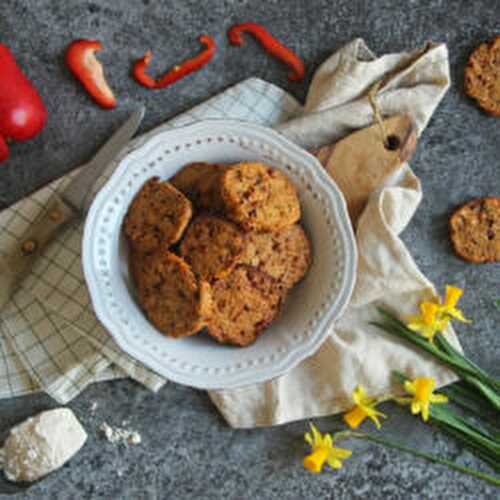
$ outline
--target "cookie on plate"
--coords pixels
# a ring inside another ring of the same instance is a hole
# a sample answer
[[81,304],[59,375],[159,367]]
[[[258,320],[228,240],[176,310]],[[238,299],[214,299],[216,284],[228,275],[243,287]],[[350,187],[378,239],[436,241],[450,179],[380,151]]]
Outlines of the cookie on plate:
[[283,295],[272,278],[258,269],[245,265],[238,265],[226,278],[216,281],[212,287],[213,310],[211,319],[208,323],[208,330],[211,336],[219,342],[244,347],[254,342],[262,330],[272,322],[279,312]]
[[301,225],[295,224],[277,231],[257,233],[258,232],[250,232],[246,234],[246,247],[240,262],[257,268],[275,279],[279,287],[285,290],[289,289],[305,275],[311,263],[311,251],[309,241]]
[[224,205],[220,193],[220,179],[226,167],[225,165],[215,164],[211,164],[203,162],[197,162],[185,166],[169,180],[177,189],[185,194],[193,203],[198,209],[216,212],[222,211]]
[[205,326],[211,313],[212,305],[210,285],[203,281],[199,283],[189,266],[179,257],[172,253],[165,250],[160,250],[150,255],[133,253],[132,258],[140,258],[132,264],[132,272],[136,282],[139,301],[146,315],[159,331],[171,337],[180,338],[195,334]]
[[243,162],[232,166],[223,174],[221,184],[221,194],[227,210],[227,215],[246,230],[265,231],[277,230],[295,223],[299,220],[301,214],[299,200],[295,188],[283,173],[262,163]]
[[489,43],[484,43],[478,46],[471,54],[467,65],[465,69],[464,79],[465,93],[475,99],[480,107],[493,116],[500,116],[500,35],[496,35]]
[[163,246],[167,247],[175,243],[180,239],[192,216],[192,204],[184,195],[168,182],[161,182],[158,177],[153,177],[144,184],[135,197],[130,206],[124,221],[124,231],[132,247],[138,251],[145,253],[153,252]]
[[148,255],[134,249],[133,247],[129,246],[129,252],[128,265],[129,273],[135,285],[137,286],[140,279],[141,270],[143,266],[143,260],[148,257]]
[[455,252],[465,260],[477,263],[500,261],[500,197],[485,197],[471,200],[454,211],[449,221],[450,235]]
[[245,245],[245,235],[237,225],[220,217],[209,215],[201,215],[194,218],[186,231],[179,248],[180,254],[191,267],[197,276],[211,283],[214,279],[223,277],[229,273],[243,252]]

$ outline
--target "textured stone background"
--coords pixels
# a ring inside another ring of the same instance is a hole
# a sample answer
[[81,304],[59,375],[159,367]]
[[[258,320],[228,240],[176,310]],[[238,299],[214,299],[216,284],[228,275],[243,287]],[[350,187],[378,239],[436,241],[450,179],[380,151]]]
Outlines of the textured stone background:
[[[411,165],[422,180],[425,195],[420,209],[403,236],[422,270],[440,287],[449,282],[465,287],[464,310],[476,320],[470,328],[458,328],[464,348],[471,357],[498,376],[500,312],[493,307],[493,299],[500,296],[500,264],[473,266],[453,256],[447,237],[447,216],[454,206],[474,196],[500,193],[500,121],[482,114],[463,93],[463,67],[472,48],[498,31],[500,14],[498,1],[334,1],[330,0],[204,1],[97,1],[3,0],[0,15],[0,41],[11,46],[21,66],[36,84],[49,109],[49,124],[35,141],[12,146],[12,158],[0,167],[0,205],[5,206],[88,159],[96,148],[139,102],[149,109],[141,131],[145,131],[245,77],[255,75],[281,85],[302,101],[315,68],[332,52],[354,37],[362,36],[377,54],[411,49],[430,39],[448,43],[453,84],[421,139]],[[156,396],[129,380],[92,386],[71,404],[91,436],[83,451],[61,470],[22,493],[16,498],[78,499],[207,498],[244,499],[371,498],[495,498],[499,491],[487,484],[396,452],[359,442],[352,445],[355,452],[341,472],[327,470],[320,476],[311,476],[301,469],[304,423],[296,423],[272,429],[237,431],[227,427],[204,393],[170,383]],[[76,37],[100,38],[106,48],[100,57],[120,101],[114,112],[98,109],[67,72],[62,57],[65,46]],[[137,86],[129,76],[130,62],[149,48],[155,49],[154,67],[159,71],[198,49],[195,37],[204,31],[214,35],[221,49],[207,69],[157,93]],[[250,41],[244,49],[226,48],[225,31],[232,23],[257,20],[302,55],[308,68],[306,82],[290,83],[283,68]],[[481,464],[449,439],[413,419],[402,410],[389,405],[385,408],[391,417],[383,433],[483,470]],[[11,426],[34,413],[56,405],[47,396],[39,395],[0,401],[0,443]],[[125,419],[143,434],[143,445],[119,449],[102,440],[97,430],[103,419],[117,426]],[[320,419],[319,425],[324,431],[340,423],[336,417]],[[95,416],[91,416],[90,407],[93,401],[99,403]],[[0,480],[0,497],[10,489]]]

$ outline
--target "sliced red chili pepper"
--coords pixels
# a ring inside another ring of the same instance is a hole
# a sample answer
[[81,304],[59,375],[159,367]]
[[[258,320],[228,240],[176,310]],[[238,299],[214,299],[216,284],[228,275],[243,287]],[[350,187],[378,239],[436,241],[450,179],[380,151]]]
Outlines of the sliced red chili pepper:
[[67,48],[65,57],[68,67],[76,77],[83,85],[94,101],[102,107],[107,109],[116,107],[116,99],[105,78],[102,65],[95,56],[95,52],[102,50],[102,44],[98,41],[81,39],[73,42]]
[[142,85],[148,88],[158,89],[163,88],[174,83],[180,79],[200,69],[211,60],[216,50],[216,45],[213,39],[207,35],[200,35],[199,40],[205,47],[202,52],[192,58],[188,59],[179,65],[174,66],[157,80],[146,74],[146,70],[151,60],[152,56],[151,51],[146,52],[142,58],[136,61],[133,67],[133,74],[135,79]]
[[268,53],[285,63],[292,71],[287,77],[293,81],[301,80],[304,76],[305,72],[303,61],[290,49],[281,43],[275,38],[263,27],[257,23],[243,23],[232,26],[228,32],[228,38],[233,45],[243,45],[243,39],[240,33],[245,32],[251,34],[257,39]]

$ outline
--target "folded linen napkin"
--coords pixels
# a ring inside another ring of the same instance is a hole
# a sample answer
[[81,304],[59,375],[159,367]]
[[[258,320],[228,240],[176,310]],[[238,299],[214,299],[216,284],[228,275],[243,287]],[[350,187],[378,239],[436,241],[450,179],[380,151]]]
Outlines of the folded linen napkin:
[[[406,163],[371,195],[365,209],[358,220],[356,235],[359,257],[356,286],[348,308],[336,324],[331,325],[331,333],[317,353],[283,376],[265,383],[248,386],[234,390],[212,391],[210,397],[232,427],[268,426],[311,417],[337,413],[352,407],[351,393],[358,383],[364,385],[369,394],[383,396],[394,394],[398,389],[391,384],[391,370],[399,370],[411,376],[432,375],[440,386],[455,379],[453,375],[424,355],[369,325],[377,318],[376,306],[383,306],[402,315],[414,314],[421,300],[435,296],[435,289],[420,271],[399,236],[414,214],[422,195],[420,182]],[[369,126],[373,121],[373,113],[367,94],[374,84],[381,82],[376,99],[382,115],[409,114],[414,120],[420,135],[449,86],[448,57],[446,46],[431,44],[412,53],[392,54],[376,58],[362,40],[357,39],[330,57],[318,70],[312,82],[303,112],[300,116],[276,127],[282,133],[305,148],[331,143],[355,129]],[[451,327],[446,333],[448,340],[459,349],[458,341]]]
[[[407,164],[374,193],[359,220],[357,230],[359,265],[356,288],[349,307],[337,323],[331,326],[331,334],[319,351],[286,375],[266,383],[228,391],[211,391],[210,396],[231,426],[240,427],[280,424],[292,420],[339,412],[349,407],[351,390],[360,382],[374,395],[391,393],[390,370],[399,369],[408,373],[434,375],[439,385],[452,381],[452,375],[429,359],[370,327],[375,305],[382,304],[402,314],[414,312],[421,298],[435,294],[433,286],[420,272],[398,235],[406,227],[421,199],[420,183]],[[372,124],[373,117],[366,93],[379,81],[377,101],[383,115],[406,113],[412,115],[420,134],[449,86],[447,48],[443,45],[430,45],[413,53],[391,54],[377,59],[359,38],[334,54],[319,69],[314,77],[304,109],[284,91],[258,79],[247,80],[132,142],[125,154],[159,131],[205,118],[234,118],[272,126],[292,140],[307,148],[333,142],[353,130]],[[0,355],[3,348],[7,353],[0,357],[0,395],[9,393],[5,388],[12,376],[36,380],[33,386],[44,389],[61,402],[69,400],[113,363],[126,374],[157,390],[164,381],[122,352],[93,316],[80,265],[79,249],[82,227],[80,223],[69,230],[48,248],[19,292],[1,313],[0,330]],[[15,235],[21,232],[20,220],[25,217],[24,226],[36,215],[38,207],[29,202],[36,197],[38,204],[48,197],[51,189],[59,189],[66,182],[64,178],[0,214],[0,227]],[[96,185],[96,192],[116,166],[118,159],[104,174]],[[458,345],[452,329],[447,332],[451,341]],[[0,251],[9,247],[0,243]],[[25,384],[22,391],[29,391]]]

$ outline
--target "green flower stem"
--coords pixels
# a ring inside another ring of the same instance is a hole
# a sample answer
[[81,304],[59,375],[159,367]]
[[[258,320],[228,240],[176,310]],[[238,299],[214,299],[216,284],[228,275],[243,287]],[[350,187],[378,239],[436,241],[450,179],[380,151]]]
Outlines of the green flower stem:
[[474,370],[479,374],[486,380],[488,380],[495,389],[500,389],[500,380],[491,377],[483,370],[477,365],[472,362],[472,361],[465,357],[450,344],[442,334],[441,332],[436,335],[436,342],[440,348],[446,352],[449,355],[455,358],[461,358],[470,368]]
[[[392,318],[389,320],[386,316],[387,324],[376,322],[372,322],[371,324],[389,333],[404,339],[418,346],[454,369],[465,374],[476,375],[475,371],[471,369],[462,362],[437,349],[434,345],[424,338],[419,336],[410,330],[407,331],[405,326],[402,323],[398,324],[393,321],[399,321]],[[379,310],[385,317],[386,313]]]
[[[494,470],[498,471],[500,462],[500,443],[495,435],[491,435],[474,426],[447,406],[437,405],[430,406],[430,419],[431,423],[437,424],[440,428],[455,438],[470,449],[480,458],[490,465]],[[393,376],[402,384],[409,379],[402,373],[394,371]]]
[[500,411],[500,394],[497,394],[495,390],[490,388],[490,387],[477,379],[468,375],[464,375],[463,378],[466,382],[473,386],[477,388],[480,392],[492,405],[497,411]]
[[486,412],[459,396],[455,395],[452,391],[446,390],[449,388],[444,388],[439,391],[448,397],[451,402],[459,406],[463,411],[467,411],[472,416],[479,420],[481,425],[485,428],[491,437],[496,440],[500,440],[500,431],[495,427],[496,423],[490,412]]
[[497,460],[500,464],[500,443],[496,442],[489,436],[482,431],[478,430],[465,420],[461,418],[451,410],[447,408],[439,408],[436,406],[432,406],[430,410],[430,415],[431,419],[439,422],[452,428],[461,433],[475,443],[478,448],[488,450]]
[[444,459],[434,455],[416,450],[385,438],[372,436],[367,434],[348,431],[341,431],[334,434],[334,439],[341,439],[350,437],[368,441],[383,445],[387,447],[399,450],[427,460],[431,462],[447,466],[458,471],[486,481],[496,486],[500,486],[500,479],[486,473],[484,473],[456,463],[450,460]]
[[440,389],[440,392],[444,393],[449,399],[453,403],[457,405],[474,417],[479,420],[481,424],[487,431],[487,432],[495,441],[500,442],[500,429],[498,419],[498,415],[488,406],[485,407],[485,402],[489,403],[482,395],[475,392],[468,386],[462,382],[458,382]]
[[448,397],[450,401],[456,404],[465,410],[479,417],[487,419],[491,417],[491,414],[484,412],[480,406],[476,403],[474,403],[468,400],[461,394],[453,390],[451,385],[440,389],[440,392],[444,394]]
[[[500,443],[487,433],[473,425],[456,413],[447,405],[431,405],[430,410],[430,414],[431,420],[437,421],[446,426],[451,427],[467,436],[469,438],[481,448],[487,448],[500,462]],[[393,371],[393,376],[402,384],[409,380],[405,375],[397,371]]]
[[385,323],[374,322],[372,324],[383,330],[406,340],[423,349],[453,369],[459,376],[478,388],[496,410],[500,410],[500,394],[498,394],[499,381],[491,377],[485,372],[468,360],[451,346],[440,334],[436,335],[437,339],[441,346],[440,348],[407,328],[405,324],[384,309],[378,308],[378,310],[385,320]]
[[478,448],[477,444],[472,440],[463,435],[461,432],[457,431],[453,428],[436,422],[435,425],[442,430],[454,438],[461,443],[473,453],[490,466],[491,468],[497,472],[500,472],[500,465],[497,458],[496,458],[490,453],[482,448]]
[[474,408],[472,411],[476,412],[480,416],[484,416],[485,418],[489,418],[493,417],[495,412],[490,407],[487,398],[473,390],[471,387],[462,381],[459,381],[439,390],[446,394],[451,399],[458,404],[463,401],[466,404]]

